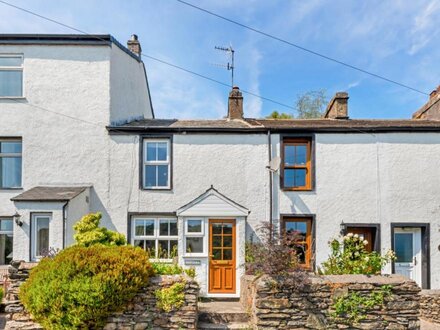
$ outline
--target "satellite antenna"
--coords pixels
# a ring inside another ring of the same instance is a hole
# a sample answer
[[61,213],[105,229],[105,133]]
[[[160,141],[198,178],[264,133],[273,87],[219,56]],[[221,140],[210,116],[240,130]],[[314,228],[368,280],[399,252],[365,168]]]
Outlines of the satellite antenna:
[[279,170],[281,162],[281,158],[279,157],[274,157],[269,163],[269,165],[265,167],[267,168],[272,172],[277,172]]
[[226,70],[231,71],[231,89],[234,85],[234,67],[235,69],[234,62],[234,54],[235,52],[231,45],[228,47],[215,46],[215,49],[221,51],[225,52],[229,57],[228,63],[226,65],[222,64],[216,64],[216,66],[222,67],[228,69]]

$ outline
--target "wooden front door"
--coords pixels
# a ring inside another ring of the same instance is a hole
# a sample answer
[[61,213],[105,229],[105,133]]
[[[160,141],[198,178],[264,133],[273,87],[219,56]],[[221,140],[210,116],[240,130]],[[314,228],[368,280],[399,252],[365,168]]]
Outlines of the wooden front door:
[[209,277],[209,293],[235,293],[236,289],[236,227],[235,220],[210,220],[209,223]]
[[374,228],[366,227],[347,227],[346,233],[358,234],[361,239],[363,240],[367,240],[368,244],[365,247],[366,251],[371,252],[374,250],[374,236],[375,236],[373,231],[375,230]]

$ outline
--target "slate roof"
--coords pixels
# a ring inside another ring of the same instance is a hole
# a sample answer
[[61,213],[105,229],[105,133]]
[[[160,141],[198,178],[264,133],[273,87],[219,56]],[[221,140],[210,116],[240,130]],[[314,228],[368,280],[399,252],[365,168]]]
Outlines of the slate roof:
[[335,119],[291,119],[283,120],[246,118],[242,120],[230,120],[226,119],[212,120],[189,120],[167,119],[148,119],[133,121],[123,125],[106,127],[110,132],[117,133],[159,131],[241,131],[266,131],[270,130],[277,131],[343,131],[347,132],[364,131],[440,131],[440,121],[428,120],[398,119],[349,119],[345,120]]
[[37,186],[26,191],[10,199],[13,201],[38,201],[63,202],[68,201],[74,198],[84,191],[89,187],[84,186],[78,187],[47,187]]

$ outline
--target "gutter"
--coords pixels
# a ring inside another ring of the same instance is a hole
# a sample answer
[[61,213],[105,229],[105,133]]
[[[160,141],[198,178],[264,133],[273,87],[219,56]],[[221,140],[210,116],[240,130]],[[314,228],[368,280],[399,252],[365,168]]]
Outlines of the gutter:
[[[270,208],[269,213],[270,233],[270,241],[272,241],[273,237],[273,185],[273,174],[269,167],[268,173],[269,171],[269,198]],[[268,155],[269,165],[272,159],[272,153],[271,136],[271,132],[269,129],[267,134],[268,138]]]
[[62,248],[65,249],[66,245],[66,241],[67,223],[67,219],[66,208],[69,202],[68,201],[63,205],[62,209],[63,217],[63,237]]

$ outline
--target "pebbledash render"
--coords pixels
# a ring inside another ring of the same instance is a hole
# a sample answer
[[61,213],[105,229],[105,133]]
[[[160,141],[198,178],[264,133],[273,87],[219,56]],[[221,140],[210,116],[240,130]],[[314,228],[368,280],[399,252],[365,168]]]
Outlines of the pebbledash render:
[[153,258],[168,261],[175,259],[185,268],[195,267],[203,296],[220,297],[237,297],[240,293],[240,278],[244,270],[245,242],[258,240],[258,229],[264,222],[273,223],[278,231],[299,230],[303,238],[297,252],[304,267],[315,270],[329,255],[328,240],[346,233],[358,234],[368,240],[368,249],[383,252],[393,248],[397,253],[398,260],[384,270],[388,273],[401,273],[413,279],[424,288],[440,288],[440,119],[440,90],[433,91],[429,100],[410,120],[361,120],[349,118],[347,93],[337,93],[331,101],[323,118],[306,120],[277,120],[244,118],[243,97],[237,86],[230,91],[225,118],[213,120],[155,119],[145,68],[140,56],[142,47],[134,34],[125,47],[109,35],[0,35],[0,263],[7,265],[11,260],[38,260],[50,249],[61,249],[73,244],[73,224],[88,212],[102,212],[102,225],[125,234],[130,243],[149,250]]

